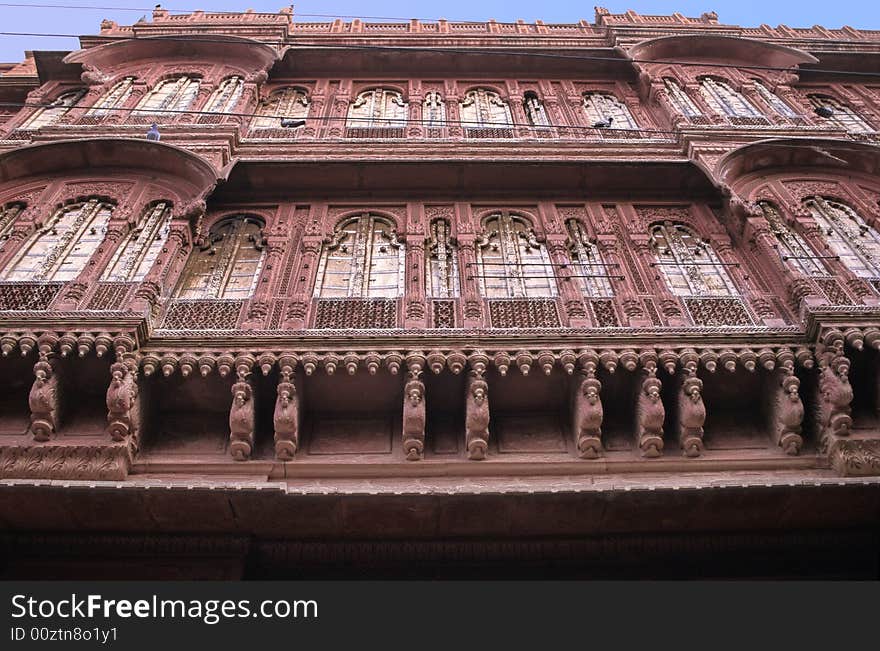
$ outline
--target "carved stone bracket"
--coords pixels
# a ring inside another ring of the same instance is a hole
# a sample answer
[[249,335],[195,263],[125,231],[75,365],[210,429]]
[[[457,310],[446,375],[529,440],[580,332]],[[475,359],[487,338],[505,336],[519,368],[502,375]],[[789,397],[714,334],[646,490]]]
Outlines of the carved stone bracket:
[[488,384],[477,371],[473,370],[468,376],[466,386],[466,446],[468,458],[472,460],[482,460],[486,458],[488,453],[489,429],[489,423]]

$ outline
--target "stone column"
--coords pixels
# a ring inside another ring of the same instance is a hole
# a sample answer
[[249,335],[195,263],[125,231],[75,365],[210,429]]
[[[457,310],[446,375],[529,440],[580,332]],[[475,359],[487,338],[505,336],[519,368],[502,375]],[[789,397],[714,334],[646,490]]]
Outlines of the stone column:
[[463,273],[461,290],[463,303],[463,319],[465,328],[482,327],[484,322],[483,315],[483,300],[479,290],[480,284],[477,276],[481,273],[476,264],[476,252],[475,248],[476,238],[473,234],[460,234],[458,239],[460,262]]
[[314,291],[313,281],[319,261],[322,239],[320,235],[304,235],[300,247],[300,254],[293,278],[289,285],[291,289],[291,297],[284,320],[284,328],[298,330],[305,327],[306,320]]

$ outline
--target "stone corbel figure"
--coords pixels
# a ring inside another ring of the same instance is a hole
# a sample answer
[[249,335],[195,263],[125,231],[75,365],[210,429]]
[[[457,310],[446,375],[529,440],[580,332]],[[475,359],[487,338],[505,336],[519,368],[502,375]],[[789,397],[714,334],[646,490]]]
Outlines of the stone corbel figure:
[[244,378],[240,378],[232,387],[233,402],[231,407],[229,419],[230,431],[230,453],[234,460],[244,461],[249,459],[253,450],[255,423],[255,413],[252,387]]
[[597,459],[602,453],[601,428],[604,415],[600,394],[601,390],[601,383],[598,379],[585,376],[576,388],[574,398],[574,414],[573,429],[577,448],[580,458]]
[[123,441],[130,436],[137,437],[139,425],[138,388],[135,374],[124,362],[116,362],[111,365],[111,382],[106,395],[106,402],[108,409],[108,426],[107,431],[113,440],[118,442]]
[[402,436],[403,440],[403,447],[407,460],[416,461],[423,458],[424,449],[426,417],[425,396],[425,385],[418,379],[411,379],[406,384],[403,411]]
[[275,454],[278,459],[284,461],[293,460],[298,447],[299,415],[299,400],[295,385],[290,381],[283,381],[278,384],[276,404],[273,418],[274,428]]
[[34,441],[43,442],[50,440],[52,434],[56,432],[60,424],[58,420],[60,396],[57,361],[42,359],[34,365],[35,380],[29,394],[29,405],[31,413],[31,423],[30,427]]
[[488,428],[490,418],[488,400],[488,385],[482,377],[472,374],[468,378],[466,393],[466,446],[469,460],[483,460],[487,457],[489,434]]
[[663,426],[665,418],[665,409],[660,394],[662,385],[660,380],[653,376],[649,376],[644,379],[639,395],[637,410],[638,443],[642,456],[648,458],[655,458],[661,456],[664,445],[663,438]]
[[695,457],[701,455],[703,448],[703,427],[706,416],[706,411],[701,394],[703,386],[702,380],[691,375],[683,381],[679,393],[679,442],[684,454],[689,457]]
[[824,363],[820,375],[819,384],[821,435],[821,441],[825,447],[834,437],[845,436],[849,434],[852,423],[851,412],[851,404],[853,397],[853,390],[848,378],[849,362],[847,358],[842,355]]
[[800,381],[795,375],[786,375],[777,386],[775,397],[774,424],[774,442],[788,455],[798,455],[803,445],[803,440],[801,435],[804,412],[804,407],[799,394]]

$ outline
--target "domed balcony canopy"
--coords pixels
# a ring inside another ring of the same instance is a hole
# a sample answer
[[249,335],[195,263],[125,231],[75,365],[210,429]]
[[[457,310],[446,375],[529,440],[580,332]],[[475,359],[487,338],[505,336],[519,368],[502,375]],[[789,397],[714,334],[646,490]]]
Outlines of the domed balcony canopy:
[[73,52],[64,58],[64,63],[78,63],[96,68],[104,73],[130,67],[141,62],[154,64],[158,61],[171,60],[195,64],[202,62],[227,65],[231,69],[246,73],[266,70],[280,57],[273,47],[249,38],[211,34],[205,36],[193,35],[182,38],[178,36],[141,37],[122,40]]
[[787,68],[794,68],[801,64],[818,63],[818,59],[803,50],[746,38],[716,35],[690,35],[658,37],[642,41],[629,48],[628,55],[633,59],[640,62],[655,62],[659,63],[675,61],[754,65]]
[[734,149],[718,161],[715,171],[718,178],[732,188],[749,177],[763,176],[775,170],[794,170],[800,168],[817,168],[838,173],[880,175],[880,146],[846,140],[806,138],[779,138],[759,141]]
[[212,165],[200,157],[179,147],[143,139],[119,138],[95,138],[91,139],[76,139],[29,145],[0,154],[0,185],[28,178],[62,175],[81,177],[118,170],[141,172],[152,177],[157,177],[181,189],[181,194],[193,195],[208,191],[222,176]]

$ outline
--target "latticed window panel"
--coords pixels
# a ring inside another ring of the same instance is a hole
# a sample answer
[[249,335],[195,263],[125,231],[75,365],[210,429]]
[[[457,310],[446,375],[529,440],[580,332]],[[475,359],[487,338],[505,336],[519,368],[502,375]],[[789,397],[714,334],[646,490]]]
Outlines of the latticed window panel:
[[671,103],[676,110],[685,116],[691,119],[701,117],[702,113],[692,99],[682,87],[674,79],[664,78],[664,86],[668,97]]
[[434,328],[456,328],[456,323],[455,302],[450,300],[436,300],[432,302],[432,324]]
[[131,288],[135,286],[135,283],[121,282],[100,282],[86,304],[85,309],[98,311],[105,310],[118,310],[123,306]]
[[396,232],[391,223],[385,219],[368,213],[344,220],[338,224],[329,242],[323,249],[318,269],[315,296],[322,298],[394,298],[402,295],[404,283],[405,253],[403,244],[398,242]]
[[21,129],[28,131],[32,131],[40,129],[40,128],[57,124],[70,109],[77,105],[86,92],[83,88],[75,91],[67,92],[61,95],[49,105],[43,108],[38,109],[26,122],[22,124]]
[[465,129],[466,136],[470,138],[513,138],[513,120],[509,106],[497,93],[480,87],[467,92],[460,104],[460,118]]
[[308,117],[310,103],[306,90],[294,87],[288,87],[274,91],[259,105],[256,116],[251,123],[251,130],[258,130],[262,131],[253,135],[260,137],[291,137],[297,130],[283,129],[269,133],[268,130],[280,129],[280,122],[281,118],[304,119]]
[[593,299],[589,301],[594,317],[595,324],[599,327],[619,327],[620,323],[614,305],[614,301],[605,299]]
[[609,125],[610,129],[629,130],[638,130],[638,126],[628,107],[616,97],[608,93],[596,92],[588,92],[583,95],[584,109],[589,125],[611,121]]
[[255,217],[244,215],[236,215],[219,221],[211,227],[207,240],[201,249],[193,251],[184,270],[177,292],[177,298],[190,299],[243,299],[252,296],[263,262],[263,250],[262,221]]
[[237,328],[242,308],[245,302],[241,300],[183,300],[179,299],[171,301],[166,312],[161,328],[167,330],[233,330]]
[[839,284],[835,278],[817,278],[816,282],[831,304],[836,305],[849,305],[856,304]]
[[408,106],[400,92],[388,89],[376,88],[359,93],[349,108],[346,126],[349,132],[361,129],[403,129],[406,125],[408,114]]
[[754,80],[754,85],[758,93],[765,102],[780,116],[790,119],[794,119],[800,117],[798,113],[781,98],[769,89],[762,83],[758,80]]
[[526,116],[530,126],[541,128],[549,127],[551,123],[545,107],[535,93],[531,92],[527,92],[524,97],[523,105]]
[[768,201],[760,201],[759,205],[770,228],[777,241],[777,248],[783,260],[789,267],[806,275],[826,275],[828,271],[817,255],[801,236],[788,225],[780,214],[775,205]]
[[43,228],[34,234],[7,267],[4,273],[4,280],[33,281],[67,281],[76,277],[85,267],[89,259],[103,240],[113,208],[111,204],[95,199],[66,206],[56,211]]
[[117,83],[98,100],[91,109],[87,112],[82,121],[88,123],[113,113],[124,105],[132,93],[135,77],[130,76],[123,79]]
[[700,91],[707,103],[716,114],[730,118],[752,118],[759,119],[759,123],[766,123],[766,117],[740,93],[734,89],[726,82],[708,77],[702,77],[700,81]]
[[651,228],[651,244],[655,250],[657,261],[654,263],[666,281],[673,294],[681,296],[732,296],[738,293],[722,262],[717,256],[709,243],[700,239],[686,226],[668,222]]
[[315,305],[314,328],[319,329],[392,329],[397,327],[398,317],[398,301],[391,299],[317,299]]
[[815,108],[826,107],[832,110],[831,116],[825,119],[835,126],[851,133],[874,133],[873,127],[869,124],[852,108],[833,97],[819,94],[809,94],[808,98]]
[[154,263],[166,241],[170,231],[171,211],[171,202],[161,201],[148,206],[138,224],[127,236],[122,246],[118,248],[102,277],[102,280],[122,282],[135,282],[143,279]]
[[22,311],[29,310],[47,310],[64,285],[61,283],[0,282],[0,310]]
[[561,327],[556,301],[552,300],[529,299],[525,300],[521,299],[497,299],[488,301],[492,328],[556,328]]
[[568,219],[566,225],[569,237],[568,242],[569,251],[573,266],[577,271],[579,283],[585,295],[597,297],[610,297],[614,295],[610,277],[609,266],[604,263],[596,245],[590,239],[585,225],[576,219]]
[[829,246],[849,270],[858,277],[868,279],[880,279],[880,234],[868,225],[853,208],[842,202],[819,196],[804,199],[804,205],[811,213]]
[[161,81],[143,99],[132,113],[133,116],[149,117],[155,119],[172,119],[176,116],[171,111],[184,111],[190,108],[198,93],[200,85],[200,79],[188,76],[182,76]]
[[243,78],[239,76],[234,76],[226,79],[218,86],[212,94],[203,110],[210,113],[226,114],[232,112],[238,103],[243,91]]
[[556,279],[546,246],[538,242],[530,223],[524,218],[506,211],[487,216],[483,223],[483,233],[477,243],[477,275],[483,295],[489,298],[551,297],[557,294]]
[[744,326],[753,325],[753,321],[747,309],[741,300],[737,299],[709,298],[684,298],[684,303],[690,314],[694,325],[699,326]]

